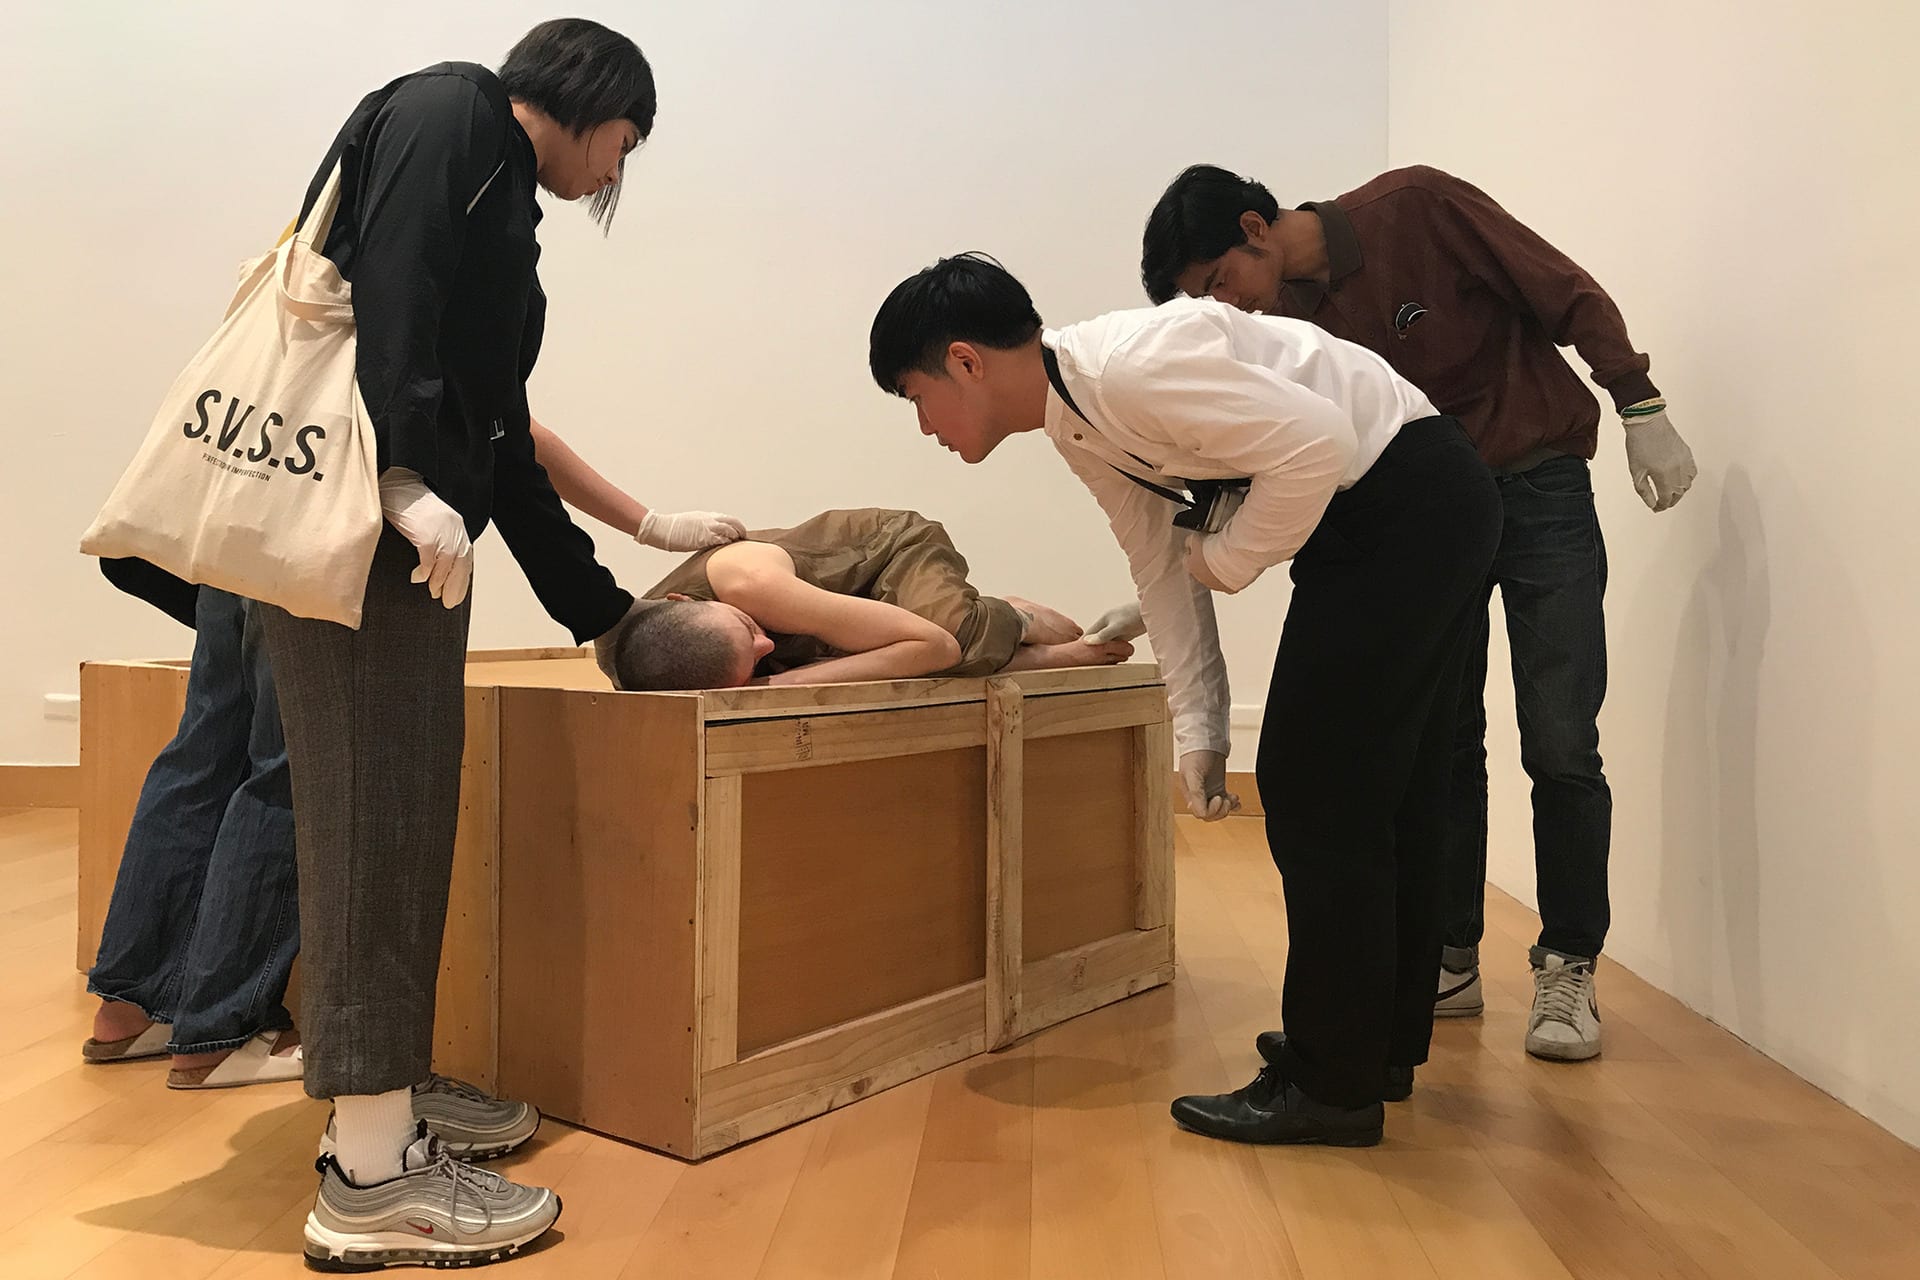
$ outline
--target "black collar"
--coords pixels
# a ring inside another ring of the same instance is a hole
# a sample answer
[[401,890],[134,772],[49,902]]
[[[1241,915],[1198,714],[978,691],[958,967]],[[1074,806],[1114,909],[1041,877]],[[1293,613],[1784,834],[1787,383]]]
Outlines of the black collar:
[[1286,281],[1282,289],[1292,305],[1290,309],[1303,316],[1310,316],[1317,310],[1333,287],[1362,267],[1363,260],[1358,239],[1347,214],[1333,201],[1303,203],[1301,211],[1310,211],[1320,218],[1328,256],[1329,282],[1324,285],[1316,280]]

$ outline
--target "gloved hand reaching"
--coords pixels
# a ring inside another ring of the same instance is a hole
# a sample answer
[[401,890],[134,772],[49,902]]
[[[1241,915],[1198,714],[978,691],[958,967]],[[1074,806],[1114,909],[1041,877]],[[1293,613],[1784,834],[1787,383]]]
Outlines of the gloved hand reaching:
[[669,513],[651,510],[643,517],[634,539],[642,545],[673,552],[697,551],[735,541],[747,533],[744,524],[735,517],[716,512],[696,511]]
[[1093,643],[1102,643],[1114,641],[1131,641],[1145,634],[1146,630],[1140,606],[1136,600],[1111,609],[1100,615],[1085,632],[1082,638]]
[[1197,750],[1183,754],[1178,760],[1178,768],[1189,811],[1195,816],[1209,822],[1221,819],[1238,810],[1241,804],[1239,798],[1226,790],[1225,777],[1226,756],[1220,752],[1209,750]]
[[1673,507],[1687,491],[1697,476],[1697,466],[1689,448],[1668,419],[1664,401],[1648,401],[1621,411],[1626,434],[1626,451],[1634,487],[1648,507],[1656,513]]
[[473,551],[462,516],[428,488],[418,473],[406,468],[394,467],[382,473],[379,482],[381,505],[386,520],[416,548],[420,563],[411,576],[414,583],[425,583],[431,595],[449,609],[457,608],[467,597],[471,578]]

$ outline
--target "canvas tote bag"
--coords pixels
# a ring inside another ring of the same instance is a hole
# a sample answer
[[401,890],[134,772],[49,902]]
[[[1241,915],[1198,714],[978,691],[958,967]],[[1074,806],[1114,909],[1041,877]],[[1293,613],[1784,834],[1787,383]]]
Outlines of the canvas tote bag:
[[174,382],[141,447],[82,541],[81,551],[101,557],[140,557],[186,580],[280,606],[295,615],[358,627],[372,559],[382,528],[374,432],[356,383],[356,340],[350,286],[321,251],[339,204],[341,176],[337,165],[298,231],[269,254],[243,265],[240,285],[219,328]]

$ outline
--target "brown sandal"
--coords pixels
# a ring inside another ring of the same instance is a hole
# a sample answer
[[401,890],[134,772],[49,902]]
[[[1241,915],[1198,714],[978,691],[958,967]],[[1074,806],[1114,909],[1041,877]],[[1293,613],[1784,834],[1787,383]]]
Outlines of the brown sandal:
[[166,1056],[171,1034],[171,1025],[156,1022],[136,1035],[110,1041],[101,1041],[90,1037],[82,1044],[83,1059],[91,1063],[104,1063],[143,1060]]
[[274,1052],[284,1040],[297,1040],[297,1031],[260,1032],[217,1063],[200,1067],[169,1070],[167,1088],[179,1090],[216,1089],[303,1079],[303,1049],[297,1043],[289,1054],[279,1055]]

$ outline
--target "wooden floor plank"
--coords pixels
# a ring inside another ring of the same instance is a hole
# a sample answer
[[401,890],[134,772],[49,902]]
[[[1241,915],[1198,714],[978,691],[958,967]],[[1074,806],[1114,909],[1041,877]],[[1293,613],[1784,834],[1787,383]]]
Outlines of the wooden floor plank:
[[[1484,1018],[1441,1023],[1412,1101],[1389,1108],[1387,1142],[1366,1152],[1242,1147],[1179,1131],[1166,1112],[1174,1095],[1243,1085],[1258,1065],[1252,1036],[1277,1024],[1287,952],[1283,900],[1259,821],[1181,822],[1177,834],[1179,968],[1174,983],[695,1166],[554,1123],[500,1170],[559,1191],[567,1208],[555,1236],[515,1263],[512,1275],[574,1279],[894,1276],[906,1280],[1054,1280],[1058,1277],[1494,1278],[1624,1280],[1903,1280],[1920,1272],[1920,1154],[1615,964],[1599,970],[1607,1051],[1588,1065],[1539,1063],[1521,1048],[1533,988],[1526,956],[1538,919],[1497,890],[1488,893]],[[284,1280],[303,1275],[299,1234],[313,1195],[312,1148],[325,1111],[288,1086],[198,1094],[164,1089],[165,1061],[97,1068],[78,1057],[95,1006],[72,967],[74,821],[67,811],[0,811],[0,1277]]]
[[948,1068],[933,1076],[932,1095],[893,1274],[899,1280],[927,1280],[971,1276],[1026,1280],[1030,1273],[1032,1185],[1033,1071],[1031,1039],[1003,1051]]
[[714,1280],[744,1280],[757,1274],[813,1139],[811,1127],[799,1125],[714,1157],[683,1172],[619,1275],[627,1280],[650,1280],[667,1276],[710,1277]]
[[924,1076],[832,1113],[812,1127],[814,1137],[758,1272],[762,1280],[885,1280],[894,1273],[915,1170],[920,1157],[934,1081]]
[[1034,1101],[1031,1275],[1035,1277],[1098,1276],[1116,1280],[1161,1280],[1165,1275],[1144,1141],[1134,1100],[1121,1029],[1128,1008],[1125,1004],[1096,1011],[1042,1033],[1034,1040]]
[[1300,1277],[1304,1275],[1281,1218],[1274,1213],[1271,1191],[1255,1148],[1220,1143],[1180,1130],[1168,1117],[1168,1100],[1184,1092],[1223,1092],[1246,1082],[1226,1069],[1205,1026],[1184,1028],[1175,1010],[1196,1000],[1182,989],[1184,975],[1173,984],[1136,998],[1127,1005],[1130,1085],[1138,1128],[1143,1138],[1164,1268],[1169,1280],[1207,1280],[1221,1276]]

